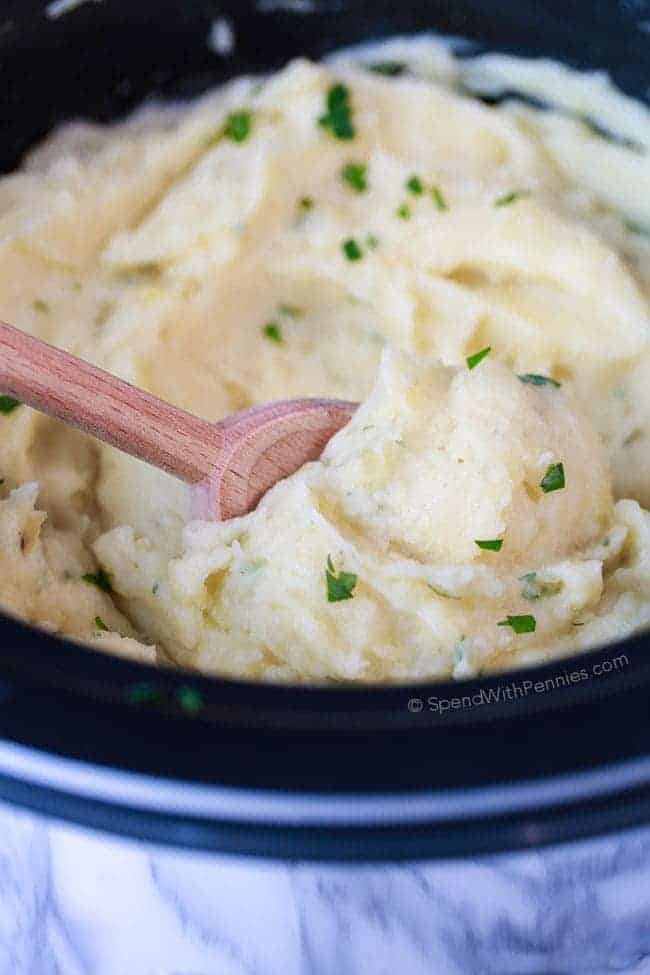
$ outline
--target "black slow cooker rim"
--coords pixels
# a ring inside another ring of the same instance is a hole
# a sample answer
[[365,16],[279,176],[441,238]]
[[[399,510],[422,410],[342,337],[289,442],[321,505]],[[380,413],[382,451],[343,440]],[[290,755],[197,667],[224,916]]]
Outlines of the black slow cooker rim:
[[[625,679],[606,677],[565,701],[547,694],[542,704],[513,718],[504,707],[499,714],[470,723],[418,724],[419,715],[406,711],[407,721],[361,727],[355,706],[393,705],[416,691],[421,697],[449,693],[450,683],[368,690],[287,688],[218,680],[134,664],[51,636],[13,620],[2,619],[2,632],[10,635],[0,666],[0,798],[73,822],[154,842],[275,858],[377,860],[466,855],[572,840],[644,824],[650,813],[650,758],[647,747],[648,638],[634,639],[571,659],[567,664],[593,666],[626,654]],[[305,713],[328,704],[336,714],[336,729],[286,725],[289,703]],[[160,677],[168,693],[159,708],[128,703],[124,691]],[[190,686],[215,703],[217,710],[190,717],[174,704],[174,691]],[[558,674],[554,664],[506,674],[509,682]],[[454,683],[454,693],[494,686],[491,679]],[[430,760],[440,748],[452,749],[451,761]],[[249,720],[253,701],[263,718],[253,727]],[[168,809],[164,792],[170,787],[179,799]],[[118,790],[101,779],[105,771],[117,776]],[[203,789],[206,803],[197,815],[196,792]],[[356,806],[359,814],[347,820],[339,810]],[[226,704],[227,721],[218,721],[218,706]],[[138,799],[138,783],[147,790],[148,802]],[[441,812],[442,796],[455,803]],[[237,796],[235,806],[223,803],[226,796]],[[69,771],[83,786],[70,785]]]

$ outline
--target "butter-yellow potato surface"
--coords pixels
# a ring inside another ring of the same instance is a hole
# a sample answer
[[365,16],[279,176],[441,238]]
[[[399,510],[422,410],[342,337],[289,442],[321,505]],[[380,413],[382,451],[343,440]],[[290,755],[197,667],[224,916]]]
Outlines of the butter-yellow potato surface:
[[[125,122],[103,127],[78,122],[62,127],[0,183],[0,317],[209,420],[269,400],[318,395],[357,400],[362,407],[317,461],[275,487],[249,516],[220,524],[191,522],[186,488],[176,480],[0,397],[0,606],[32,623],[130,658],[177,664],[221,675],[291,682],[387,682],[467,676],[565,656],[650,626],[650,204],[650,113],[598,76],[579,75],[555,64],[491,56],[459,60],[432,38],[342,54],[321,66],[300,59],[267,80],[241,78],[192,104],[144,108]],[[514,91],[546,101],[550,111],[513,98],[488,106],[475,95]]]

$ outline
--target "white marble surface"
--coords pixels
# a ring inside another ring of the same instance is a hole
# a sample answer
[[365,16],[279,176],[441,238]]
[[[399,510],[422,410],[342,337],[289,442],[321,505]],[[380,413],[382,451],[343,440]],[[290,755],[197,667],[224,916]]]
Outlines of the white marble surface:
[[613,972],[650,973],[650,830],[585,845],[470,862],[358,867],[270,864],[154,848],[55,823],[0,805],[0,975],[403,975],[602,975]]

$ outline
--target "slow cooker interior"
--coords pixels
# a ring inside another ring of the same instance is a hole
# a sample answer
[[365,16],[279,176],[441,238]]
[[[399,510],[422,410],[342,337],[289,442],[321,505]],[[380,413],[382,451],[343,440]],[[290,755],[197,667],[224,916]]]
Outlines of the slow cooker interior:
[[[523,2],[496,5],[486,0],[450,4],[434,1],[396,4],[388,0],[314,0],[308,3],[274,0],[214,2],[210,0],[125,3],[121,0],[89,0],[53,18],[53,4],[16,0],[5,5],[0,30],[0,99],[3,121],[0,169],[10,171],[28,147],[62,120],[82,116],[107,121],[123,114],[152,94],[170,97],[191,96],[241,72],[264,72],[301,53],[317,57],[345,44],[424,29],[469,39],[479,46],[563,59],[579,67],[606,68],[624,90],[647,99],[648,45],[643,25],[648,5],[571,2]],[[407,706],[408,698],[438,696],[441,688],[346,691],[267,688],[197,679],[206,704],[198,717],[247,725],[278,723],[287,727],[355,728],[414,727]],[[102,699],[125,701],[125,689],[142,681],[160,688],[146,703],[155,710],[181,715],[175,688],[187,680],[183,675],[152,674],[144,668],[98,657],[9,621],[1,623],[5,671],[33,681],[65,686]],[[472,723],[584,701],[595,689],[569,688],[542,701],[515,701],[467,716],[459,713],[446,718],[447,723]],[[219,57],[208,47],[207,38],[214,19],[226,16],[232,24],[237,44],[232,55]],[[642,669],[646,639],[636,639],[625,648]],[[614,674],[607,679],[610,691],[630,680],[631,666],[625,676]],[[438,720],[426,711],[417,717],[420,728]],[[489,682],[466,682],[468,692]],[[553,668],[537,668],[540,676]]]

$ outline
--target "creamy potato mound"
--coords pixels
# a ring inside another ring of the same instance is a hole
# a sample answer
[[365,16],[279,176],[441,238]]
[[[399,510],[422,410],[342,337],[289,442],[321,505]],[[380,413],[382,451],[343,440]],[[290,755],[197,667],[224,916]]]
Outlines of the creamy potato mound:
[[[268,80],[240,79],[190,105],[146,107],[124,122],[106,127],[74,122],[57,131],[0,184],[0,317],[209,420],[269,400],[308,396],[354,399],[362,404],[351,423],[330,442],[322,458],[276,486],[250,515],[220,524],[189,521],[188,493],[182,483],[0,397],[0,605],[32,623],[133,659],[173,663],[211,673],[273,681],[387,682],[468,676],[565,656],[650,626],[650,202],[650,113],[598,76],[579,75],[555,64],[492,56],[458,60],[438,42],[427,38],[342,54],[325,66],[298,60]],[[473,96],[515,91],[547,103],[544,109],[512,96],[492,106]]]

